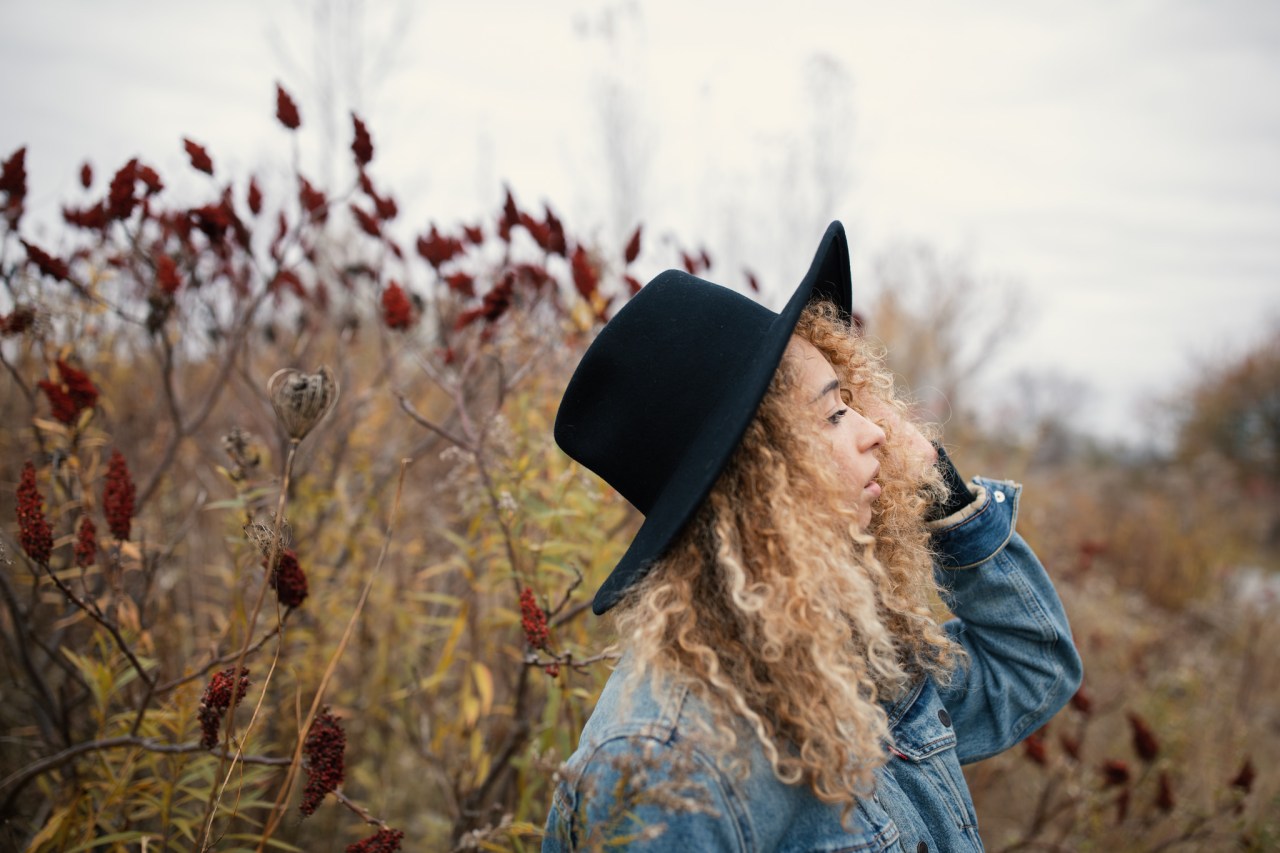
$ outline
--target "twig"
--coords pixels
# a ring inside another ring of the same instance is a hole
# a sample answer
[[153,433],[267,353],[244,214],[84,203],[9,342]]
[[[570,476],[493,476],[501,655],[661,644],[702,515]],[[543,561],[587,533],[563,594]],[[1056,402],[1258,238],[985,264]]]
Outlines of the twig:
[[153,676],[149,675],[112,622],[99,612],[97,606],[91,606],[79,598],[50,568],[47,564],[41,564],[47,574],[69,600],[87,614],[110,633],[121,651],[128,659],[140,677],[149,689],[153,687],[155,680]]
[[388,825],[386,821],[380,818],[373,816],[368,810],[351,800],[339,789],[334,789],[332,792],[337,800],[367,823],[373,825],[377,826],[382,829],[387,829]]
[[430,430],[451,443],[469,452],[475,453],[467,441],[459,438],[418,413],[406,396],[401,391],[393,391],[399,401],[400,407],[418,424]]
[[[155,694],[162,694],[179,686],[197,679],[216,667],[230,662],[239,658],[239,652],[235,652],[212,659],[193,672],[158,685],[155,690]],[[248,653],[252,654],[258,650],[269,640],[282,630],[284,621],[292,610],[287,610],[279,623],[262,636],[258,641],[248,648]]]
[[[13,787],[0,809],[0,814],[8,813],[12,801],[26,784],[38,776],[56,769],[80,755],[90,752],[126,747],[134,747],[157,753],[182,754],[205,752],[209,751],[198,742],[178,744],[166,743],[153,739],[130,735],[89,741],[75,745],[31,764],[0,781],[0,790]],[[289,758],[258,755],[240,755],[239,760],[249,764],[275,766],[286,766],[289,762]]]

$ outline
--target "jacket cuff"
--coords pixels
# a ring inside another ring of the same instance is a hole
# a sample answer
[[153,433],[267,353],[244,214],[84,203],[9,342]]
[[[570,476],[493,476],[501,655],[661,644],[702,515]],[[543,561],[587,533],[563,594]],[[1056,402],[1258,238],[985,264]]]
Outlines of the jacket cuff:
[[932,533],[931,541],[937,564],[945,569],[965,569],[974,567],[990,559],[1000,552],[1010,540],[1014,532],[1021,485],[1013,482],[974,478],[970,490],[976,499],[957,513],[927,524]]

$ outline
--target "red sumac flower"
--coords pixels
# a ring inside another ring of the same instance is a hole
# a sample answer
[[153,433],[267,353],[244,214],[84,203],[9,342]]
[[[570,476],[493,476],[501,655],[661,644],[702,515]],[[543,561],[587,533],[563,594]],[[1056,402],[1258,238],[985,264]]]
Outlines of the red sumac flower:
[[1093,701],[1090,695],[1082,685],[1072,697],[1070,701],[1070,705],[1079,712],[1085,715],[1091,714],[1093,706]]
[[348,845],[345,849],[346,853],[394,853],[401,850],[401,844],[405,835],[402,830],[388,828],[380,830],[373,835]]
[[131,529],[131,520],[135,508],[136,490],[125,459],[118,449],[113,451],[109,461],[103,495],[103,510],[110,530],[113,536],[120,540],[128,540]]
[[56,363],[59,379],[56,383],[49,380],[42,380],[37,383],[50,401],[53,417],[60,422],[69,425],[74,424],[78,419],[81,411],[95,406],[99,395],[98,391],[86,373],[59,359]]
[[1128,765],[1125,761],[1117,759],[1110,759],[1103,763],[1102,769],[1105,785],[1109,787],[1127,784],[1132,776]]
[[249,670],[241,667],[239,680],[234,678],[235,668],[229,667],[213,675],[207,686],[198,709],[198,717],[202,731],[201,746],[206,749],[212,749],[217,745],[221,724],[226,711],[239,703],[246,694],[249,684]]
[[1027,737],[1024,743],[1025,756],[1031,761],[1041,766],[1047,766],[1048,762],[1048,757],[1047,746],[1044,739],[1038,732]]
[[744,270],[748,286],[753,292],[758,293],[760,292],[760,285],[757,277],[751,270]]
[[362,168],[371,162],[374,153],[371,137],[364,122],[353,112],[352,117],[354,128],[354,139],[351,147],[358,167]]
[[548,643],[549,635],[546,614],[537,603],[533,592],[530,587],[525,587],[520,594],[521,622],[527,643],[534,649],[545,649]]
[[344,764],[345,734],[339,723],[339,719],[325,708],[313,721],[304,743],[305,766],[308,777],[300,807],[303,816],[312,815],[327,793],[335,790],[344,781]]
[[19,240],[25,249],[29,261],[37,267],[40,272],[53,278],[69,282],[70,272],[68,264],[63,260],[46,252],[25,240]]
[[381,298],[384,322],[388,328],[395,330],[405,330],[411,327],[413,323],[413,307],[404,290],[396,281],[391,281],[383,293]]
[[156,259],[156,283],[160,290],[168,294],[173,294],[180,288],[181,280],[177,265],[173,258],[166,254],[160,253]]
[[1081,744],[1078,738],[1065,734],[1060,736],[1059,740],[1064,752],[1074,760],[1078,762],[1080,759]]
[[255,177],[251,177],[247,193],[247,200],[248,206],[252,214],[257,215],[261,213],[263,202],[263,195]]
[[463,226],[463,232],[468,242],[474,245],[478,245],[482,243],[484,238],[482,226]]
[[36,313],[32,308],[24,306],[18,306],[9,314],[0,316],[0,336],[4,336],[20,334],[31,328],[36,318]]
[[79,176],[81,184],[84,189],[90,189],[93,178],[93,167],[87,160],[82,165],[79,172]]
[[575,286],[581,296],[589,301],[597,291],[599,282],[598,274],[587,253],[582,246],[577,246],[574,251],[571,262],[573,278]]
[[27,461],[23,468],[17,491],[17,513],[21,547],[33,561],[41,565],[47,565],[52,549],[52,531],[44,515],[43,500],[36,483],[36,472],[32,462]]
[[[307,578],[293,550],[287,548],[279,556],[277,565],[269,580],[270,586],[274,589],[281,604],[289,608],[298,608],[307,597],[309,592]],[[264,568],[268,565],[264,559]]]
[[135,206],[137,201],[135,197],[135,183],[137,179],[138,161],[133,158],[117,171],[110,182],[107,200],[107,213],[111,219],[122,219],[127,218]]
[[635,261],[639,254],[641,245],[641,240],[642,226],[637,226],[626,246],[624,254],[625,263],[629,264]]
[[197,170],[205,173],[211,175],[213,174],[213,164],[210,156],[205,148],[188,138],[184,138],[183,141],[185,149],[190,159],[191,165]]
[[474,278],[469,274],[462,272],[457,272],[444,277],[444,280],[449,289],[456,293],[469,298],[475,296]]
[[90,517],[86,515],[81,518],[74,550],[75,563],[77,567],[86,568],[95,564],[97,558],[96,527]]
[[642,288],[641,282],[629,274],[623,275],[623,280],[627,287],[630,296],[635,296]]
[[428,234],[418,237],[416,246],[418,253],[434,267],[438,270],[445,263],[462,252],[464,248],[458,239],[440,234],[434,222]]
[[1133,744],[1135,752],[1143,762],[1150,763],[1158,756],[1160,749],[1158,741],[1148,723],[1141,717],[1135,713],[1129,712],[1127,716],[1132,730]]
[[1235,777],[1231,780],[1230,785],[1242,791],[1246,794],[1250,792],[1256,776],[1256,772],[1251,760],[1251,758],[1246,758],[1239,771]]
[[563,226],[548,205],[545,209],[546,216],[545,223],[548,233],[548,243],[546,249],[550,254],[557,254],[563,257],[567,252],[567,240]]
[[0,191],[6,194],[4,213],[11,227],[16,227],[24,208],[24,201],[27,189],[26,184],[27,174],[25,168],[26,147],[22,146],[0,165]]
[[349,208],[359,227],[368,235],[372,237],[381,237],[382,232],[381,227],[376,217],[363,210],[354,203],[350,203]]
[[295,130],[300,126],[300,117],[296,104],[290,96],[278,83],[276,96],[277,104],[276,117],[286,129]]
[[299,174],[299,198],[301,206],[310,216],[313,221],[323,223],[327,217],[327,202],[325,194],[316,188],[304,177]]

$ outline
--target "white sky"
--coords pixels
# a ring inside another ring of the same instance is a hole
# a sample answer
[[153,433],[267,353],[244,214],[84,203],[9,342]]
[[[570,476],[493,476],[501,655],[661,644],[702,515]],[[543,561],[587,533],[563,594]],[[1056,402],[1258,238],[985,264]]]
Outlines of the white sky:
[[[1077,423],[1108,436],[1139,434],[1134,405],[1188,377],[1194,359],[1255,341],[1280,313],[1280,5],[1269,0],[1080,2],[704,2],[669,0],[638,2],[436,0],[335,5],[364,11],[334,26],[364,52],[341,67],[364,69],[339,96],[355,105],[374,133],[374,179],[399,193],[402,243],[434,220],[445,225],[495,211],[505,180],[527,208],[549,199],[572,228],[618,240],[602,126],[603,91],[623,92],[623,144],[614,151],[635,184],[629,210],[647,224],[649,275],[672,260],[655,245],[659,233],[706,245],[720,264],[711,276],[737,286],[745,263],[774,283],[774,304],[799,279],[828,215],[845,220],[853,241],[856,292],[873,255],[895,241],[921,239],[969,257],[977,270],[1013,276],[1032,310],[989,376],[1022,368],[1080,377],[1096,390]],[[25,144],[35,224],[80,195],[75,173],[87,157],[104,177],[135,154],[156,165],[176,194],[201,192],[180,148],[183,135],[208,145],[221,178],[286,170],[293,142],[274,120],[274,83],[281,80],[301,103],[303,169],[324,178],[312,3],[6,1],[0,14],[0,157]],[[843,82],[819,104],[804,81],[815,56],[824,56]],[[813,202],[813,149],[845,179],[827,204]],[[338,144],[348,145],[349,123],[341,121]]]

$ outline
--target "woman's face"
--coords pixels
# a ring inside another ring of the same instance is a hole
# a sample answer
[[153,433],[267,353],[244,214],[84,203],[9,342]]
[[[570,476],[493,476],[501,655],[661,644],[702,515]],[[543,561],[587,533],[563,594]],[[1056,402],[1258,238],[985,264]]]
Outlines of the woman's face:
[[799,369],[798,393],[800,406],[812,415],[822,434],[829,439],[832,463],[836,468],[860,527],[865,530],[870,523],[873,503],[881,495],[881,485],[877,480],[880,470],[879,451],[885,440],[885,434],[881,428],[845,403],[840,384],[832,366],[820,351],[806,340],[793,335],[786,356],[794,360]]

